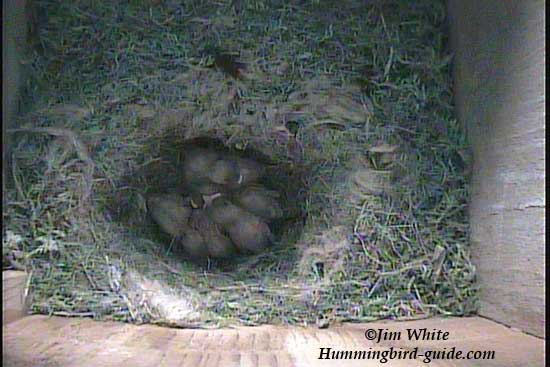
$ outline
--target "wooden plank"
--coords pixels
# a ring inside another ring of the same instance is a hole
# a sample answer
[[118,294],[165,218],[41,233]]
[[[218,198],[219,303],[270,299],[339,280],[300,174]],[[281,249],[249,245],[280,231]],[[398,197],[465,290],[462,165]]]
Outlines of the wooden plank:
[[[384,364],[375,359],[353,360],[319,360],[320,348],[345,351],[377,350],[382,351],[396,350],[409,351],[418,348],[419,353],[424,354],[428,351],[448,351],[454,348],[465,353],[469,351],[495,351],[495,360],[466,360],[440,359],[431,361],[429,365],[437,367],[450,366],[526,366],[535,367],[544,365],[544,341],[480,317],[464,318],[434,319],[404,322],[377,322],[361,324],[346,324],[326,329],[295,327],[268,326],[213,330],[170,329],[149,325],[132,325],[110,322],[97,322],[87,319],[74,319],[34,315],[22,318],[3,327],[4,364],[22,366],[48,365],[65,366],[117,366],[127,364],[138,367],[155,365],[186,366],[267,366],[280,367],[303,366],[426,366],[421,357],[414,359],[394,360]],[[408,338],[407,329],[419,330],[423,328],[450,333],[445,340],[433,340],[415,341]],[[365,337],[366,329],[401,332],[401,338],[397,340],[368,341]]]
[[24,299],[23,299],[25,287],[27,279],[27,273],[20,271],[10,271],[2,271],[3,283],[2,319],[3,325],[17,320],[25,316]]
[[480,314],[541,337],[545,335],[545,142],[545,4],[543,0],[503,1],[450,0],[448,4],[454,56],[455,97],[459,121],[465,126],[473,149],[474,161],[469,212],[471,227],[472,259],[477,266],[477,276],[480,286]]

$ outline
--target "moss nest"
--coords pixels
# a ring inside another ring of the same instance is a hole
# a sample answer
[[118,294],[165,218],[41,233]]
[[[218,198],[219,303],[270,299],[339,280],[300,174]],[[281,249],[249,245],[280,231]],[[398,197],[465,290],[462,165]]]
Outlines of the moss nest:
[[[444,0],[349,2],[331,4],[312,0],[293,4],[281,1],[135,1],[126,3],[46,0],[33,2],[37,16],[26,65],[30,73],[18,129],[9,132],[12,143],[11,181],[3,211],[3,267],[28,270],[28,302],[31,312],[196,327],[216,327],[233,324],[298,324],[428,317],[434,315],[467,315],[476,311],[475,269],[470,261],[467,218],[469,147],[454,115]],[[277,226],[277,245],[267,252],[222,263],[198,264],[177,255],[147,217],[142,195],[178,184],[178,153],[187,143],[210,145],[267,162],[274,170],[267,185],[281,193],[296,214]]]

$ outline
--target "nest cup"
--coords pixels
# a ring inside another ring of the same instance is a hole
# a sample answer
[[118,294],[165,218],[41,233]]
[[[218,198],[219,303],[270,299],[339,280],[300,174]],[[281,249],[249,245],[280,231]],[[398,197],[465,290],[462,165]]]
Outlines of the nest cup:
[[[285,235],[292,233],[292,237],[298,237],[306,220],[306,214],[303,208],[305,181],[301,170],[288,164],[277,164],[265,154],[252,148],[241,150],[228,148],[218,139],[206,137],[186,139],[168,135],[151,144],[160,144],[159,157],[150,163],[126,175],[122,185],[125,189],[116,193],[111,201],[110,210],[114,218],[126,227],[131,234],[149,240],[165,252],[166,256],[174,258],[178,261],[190,261],[200,265],[204,263],[188,256],[182,248],[174,244],[174,238],[160,230],[158,225],[144,211],[143,200],[150,193],[176,193],[184,196],[189,194],[185,182],[183,165],[187,148],[196,147],[218,152],[222,158],[230,155],[254,160],[265,167],[265,173],[257,183],[267,189],[278,193],[278,199],[284,212],[283,218],[269,221],[269,226],[275,238],[275,245],[265,250],[268,252],[288,245]],[[208,269],[215,272],[218,268],[228,272],[236,266],[242,265],[243,254],[216,261]]]

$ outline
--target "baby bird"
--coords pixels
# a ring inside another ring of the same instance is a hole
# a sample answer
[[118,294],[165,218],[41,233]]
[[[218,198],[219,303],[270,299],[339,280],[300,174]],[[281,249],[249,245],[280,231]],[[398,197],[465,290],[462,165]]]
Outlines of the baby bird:
[[176,194],[149,194],[146,200],[148,212],[149,212],[152,218],[160,227],[163,231],[173,236],[178,236],[182,234],[187,225],[192,210],[185,199],[181,196]]
[[227,227],[233,224],[238,218],[247,214],[246,210],[232,203],[224,197],[218,197],[213,200],[211,204],[207,207],[207,211],[211,219],[217,224],[227,229]]
[[184,249],[191,257],[196,258],[203,258],[208,256],[208,249],[206,245],[205,241],[203,237],[199,231],[187,225],[185,229],[179,240],[180,243]]
[[269,246],[273,241],[273,236],[267,224],[262,219],[240,207],[231,203],[230,201],[224,198],[219,198],[213,201],[212,205],[208,208],[208,212],[213,221],[226,230],[229,236],[237,248],[242,251],[248,251],[256,253],[260,252]]
[[236,248],[229,238],[222,233],[220,228],[210,219],[204,211],[200,210],[194,210],[189,223],[201,233],[209,255],[214,258],[226,258],[232,255],[236,252]]
[[212,169],[213,164],[218,160],[218,153],[212,150],[196,147],[190,147],[184,150],[185,158],[183,165],[185,179],[189,182],[203,178],[207,178]]
[[275,198],[278,194],[276,192],[270,191],[260,186],[255,187],[248,187],[235,195],[235,201],[238,205],[261,218],[268,221],[281,218],[283,217],[283,211],[279,203]]
[[233,186],[239,183],[240,176],[239,171],[239,167],[235,161],[231,160],[226,160],[220,159],[214,163],[209,174],[210,180],[216,184]]
[[240,217],[230,225],[228,226],[227,231],[231,239],[237,248],[242,251],[247,251],[255,253],[259,253],[266,249],[269,245],[273,243],[273,236],[268,225],[264,221],[252,214],[246,213],[247,214]]

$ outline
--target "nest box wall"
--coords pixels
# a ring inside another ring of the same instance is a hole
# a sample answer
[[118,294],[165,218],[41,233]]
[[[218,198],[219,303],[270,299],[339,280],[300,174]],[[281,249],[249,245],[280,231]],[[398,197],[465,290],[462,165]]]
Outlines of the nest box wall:
[[3,0],[3,38],[2,42],[3,48],[3,89],[2,144],[3,156],[2,189],[4,193],[6,182],[7,165],[6,163],[9,156],[9,143],[6,139],[6,129],[14,126],[14,118],[17,112],[18,100],[23,80],[21,64],[23,49],[26,39],[27,31],[26,0]]
[[449,0],[448,5],[451,24],[451,38],[455,54],[454,70],[456,101],[458,118],[466,129],[473,149],[474,164],[471,191],[470,213],[472,256],[475,261],[480,289],[480,315],[543,337],[545,323],[544,271],[545,247],[545,94],[545,5],[543,1],[499,1]]

